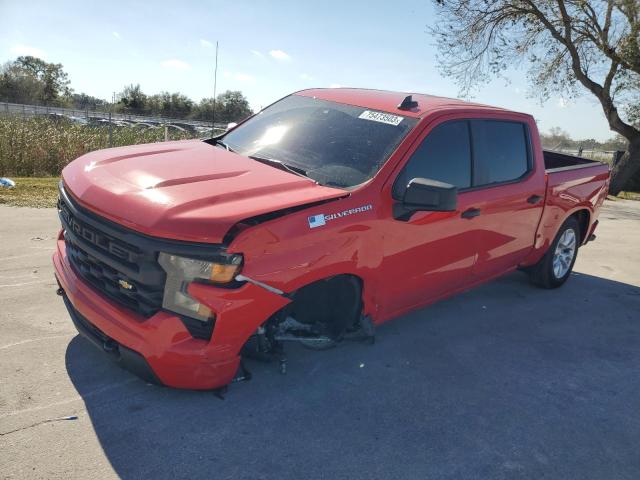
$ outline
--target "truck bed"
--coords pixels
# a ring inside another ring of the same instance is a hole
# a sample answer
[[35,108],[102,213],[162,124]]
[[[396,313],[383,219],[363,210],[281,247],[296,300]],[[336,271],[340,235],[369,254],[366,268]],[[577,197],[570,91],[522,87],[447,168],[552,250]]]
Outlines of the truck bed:
[[599,166],[607,165],[602,162],[549,150],[543,150],[545,170],[549,173],[595,166]]

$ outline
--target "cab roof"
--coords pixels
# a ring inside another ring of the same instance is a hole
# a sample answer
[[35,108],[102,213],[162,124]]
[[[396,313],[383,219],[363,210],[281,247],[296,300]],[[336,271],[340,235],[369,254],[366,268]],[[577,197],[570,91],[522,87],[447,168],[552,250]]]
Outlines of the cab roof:
[[[364,108],[382,111],[415,118],[419,118],[435,110],[449,109],[453,110],[460,109],[473,110],[477,109],[485,111],[490,110],[503,112],[507,110],[501,108],[450,98],[417,93],[388,91],[382,90],[351,88],[318,88],[295,92],[299,95],[318,98],[324,100],[358,106]],[[412,96],[413,100],[418,102],[418,106],[409,110],[402,110],[398,107],[408,94]]]

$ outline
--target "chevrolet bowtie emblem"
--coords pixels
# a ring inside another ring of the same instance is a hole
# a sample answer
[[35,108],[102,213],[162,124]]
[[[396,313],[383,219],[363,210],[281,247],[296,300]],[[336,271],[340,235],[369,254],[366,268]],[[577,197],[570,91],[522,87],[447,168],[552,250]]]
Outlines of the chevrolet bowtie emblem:
[[121,279],[119,279],[118,282],[119,286],[127,290],[132,290],[134,289],[134,285],[130,283],[125,280]]

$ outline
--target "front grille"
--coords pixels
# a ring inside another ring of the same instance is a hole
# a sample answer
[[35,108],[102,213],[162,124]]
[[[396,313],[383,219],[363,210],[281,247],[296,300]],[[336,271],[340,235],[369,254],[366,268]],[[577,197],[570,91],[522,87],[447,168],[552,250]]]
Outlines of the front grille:
[[134,281],[122,272],[90,255],[65,235],[67,254],[74,268],[85,280],[104,294],[146,317],[153,315],[162,305],[162,289],[155,289],[151,286],[146,286]]
[[62,190],[58,204],[59,214],[63,226],[67,255],[71,265],[77,274],[102,294],[145,317],[149,317],[154,314],[161,308],[165,278],[165,272],[157,262],[157,251],[151,250],[142,245],[135,245],[121,238],[133,239],[137,235],[129,230],[125,232],[116,226],[88,212],[80,207]]
[[[67,193],[61,183],[58,205],[60,219],[62,223],[68,259],[75,272],[87,283],[93,287],[101,294],[145,317],[150,317],[162,308],[162,301],[166,274],[157,261],[159,251],[167,253],[211,261],[224,261],[225,245],[184,242],[147,236],[126,228],[96,215],[82,207]],[[194,338],[210,340],[214,326],[214,321],[203,322],[180,315],[181,320]]]

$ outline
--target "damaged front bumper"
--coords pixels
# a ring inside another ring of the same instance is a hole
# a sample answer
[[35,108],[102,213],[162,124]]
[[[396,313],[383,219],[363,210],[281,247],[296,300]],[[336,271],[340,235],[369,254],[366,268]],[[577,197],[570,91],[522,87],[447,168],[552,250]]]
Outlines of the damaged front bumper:
[[64,240],[60,236],[53,259],[56,277],[63,292],[63,297],[74,323],[81,334],[105,351],[115,360],[147,380],[177,388],[205,390],[218,388],[230,383],[239,368],[241,347],[263,322],[289,302],[288,298],[251,283],[232,289],[219,288],[208,285],[191,284],[189,294],[210,308],[216,319],[212,336],[209,341],[193,337],[178,316],[170,312],[161,310],[149,318],[145,318],[108,299],[78,277],[67,259]]

